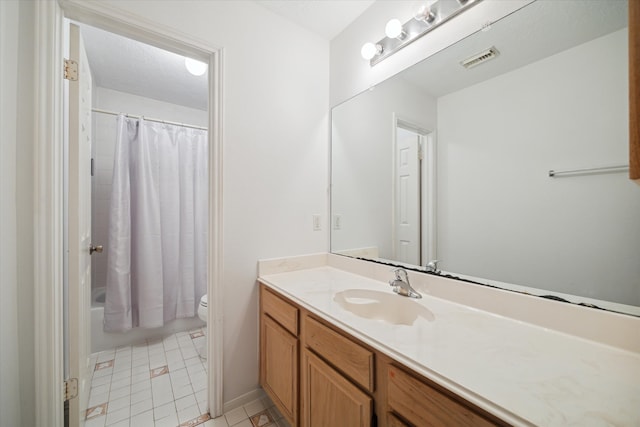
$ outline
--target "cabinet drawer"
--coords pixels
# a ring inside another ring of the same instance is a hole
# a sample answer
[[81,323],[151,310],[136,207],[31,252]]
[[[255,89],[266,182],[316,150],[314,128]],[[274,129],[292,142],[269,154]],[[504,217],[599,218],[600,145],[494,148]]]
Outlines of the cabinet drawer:
[[262,311],[278,322],[282,326],[295,336],[298,336],[298,320],[299,312],[297,308],[276,295],[261,284],[260,288],[261,294],[261,303]]
[[335,366],[347,376],[370,392],[374,392],[374,354],[356,343],[332,330],[309,316],[305,317],[305,344],[316,353]]
[[441,426],[445,425],[458,426],[493,426],[494,424],[472,411],[464,405],[399,369],[394,366],[388,365],[388,404],[390,409],[399,414],[413,425],[420,426]]

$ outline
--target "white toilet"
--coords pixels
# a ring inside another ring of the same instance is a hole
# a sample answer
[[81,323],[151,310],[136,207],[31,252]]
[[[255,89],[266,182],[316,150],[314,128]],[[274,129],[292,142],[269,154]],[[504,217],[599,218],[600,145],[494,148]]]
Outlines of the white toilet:
[[206,323],[207,321],[208,301],[207,294],[206,294],[202,296],[197,312],[198,316],[198,317]]
[[[202,296],[197,312],[199,318],[206,323],[207,322],[208,302],[207,294]],[[205,335],[204,343],[201,347],[197,346],[196,350],[202,359],[206,359],[207,355],[207,344],[206,346],[207,338],[206,326],[203,330]]]

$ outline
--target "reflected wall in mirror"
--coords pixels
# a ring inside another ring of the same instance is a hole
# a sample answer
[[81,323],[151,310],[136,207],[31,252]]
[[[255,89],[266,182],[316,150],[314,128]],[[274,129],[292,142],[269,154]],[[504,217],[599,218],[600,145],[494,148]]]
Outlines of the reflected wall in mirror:
[[[549,170],[558,171],[628,165],[628,73],[627,2],[623,0],[559,1],[538,0],[386,81],[332,109],[332,253],[424,267],[430,260],[439,259],[443,272],[482,282],[541,295],[555,295],[574,302],[585,302],[627,313],[640,314],[640,188],[618,170],[549,176]],[[467,69],[461,62],[493,47],[494,57]]]

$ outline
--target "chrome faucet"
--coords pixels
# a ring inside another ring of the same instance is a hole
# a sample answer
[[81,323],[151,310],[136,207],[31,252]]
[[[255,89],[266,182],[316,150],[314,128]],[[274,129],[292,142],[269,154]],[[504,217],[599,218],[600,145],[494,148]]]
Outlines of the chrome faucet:
[[422,298],[421,294],[414,290],[409,283],[408,274],[406,270],[402,268],[397,268],[392,271],[395,273],[395,279],[390,281],[389,280],[389,285],[393,287],[393,291],[398,294],[407,297],[415,298],[417,299]]
[[439,260],[432,260],[428,262],[426,266],[426,272],[429,272],[433,273],[438,274],[442,271],[438,269],[438,266]]

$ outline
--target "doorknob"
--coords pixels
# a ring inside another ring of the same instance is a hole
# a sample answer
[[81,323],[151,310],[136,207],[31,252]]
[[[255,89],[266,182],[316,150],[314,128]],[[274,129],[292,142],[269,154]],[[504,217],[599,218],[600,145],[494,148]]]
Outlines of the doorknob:
[[93,246],[92,244],[89,249],[90,254],[91,256],[94,252],[101,253],[103,252],[103,246],[101,245]]

